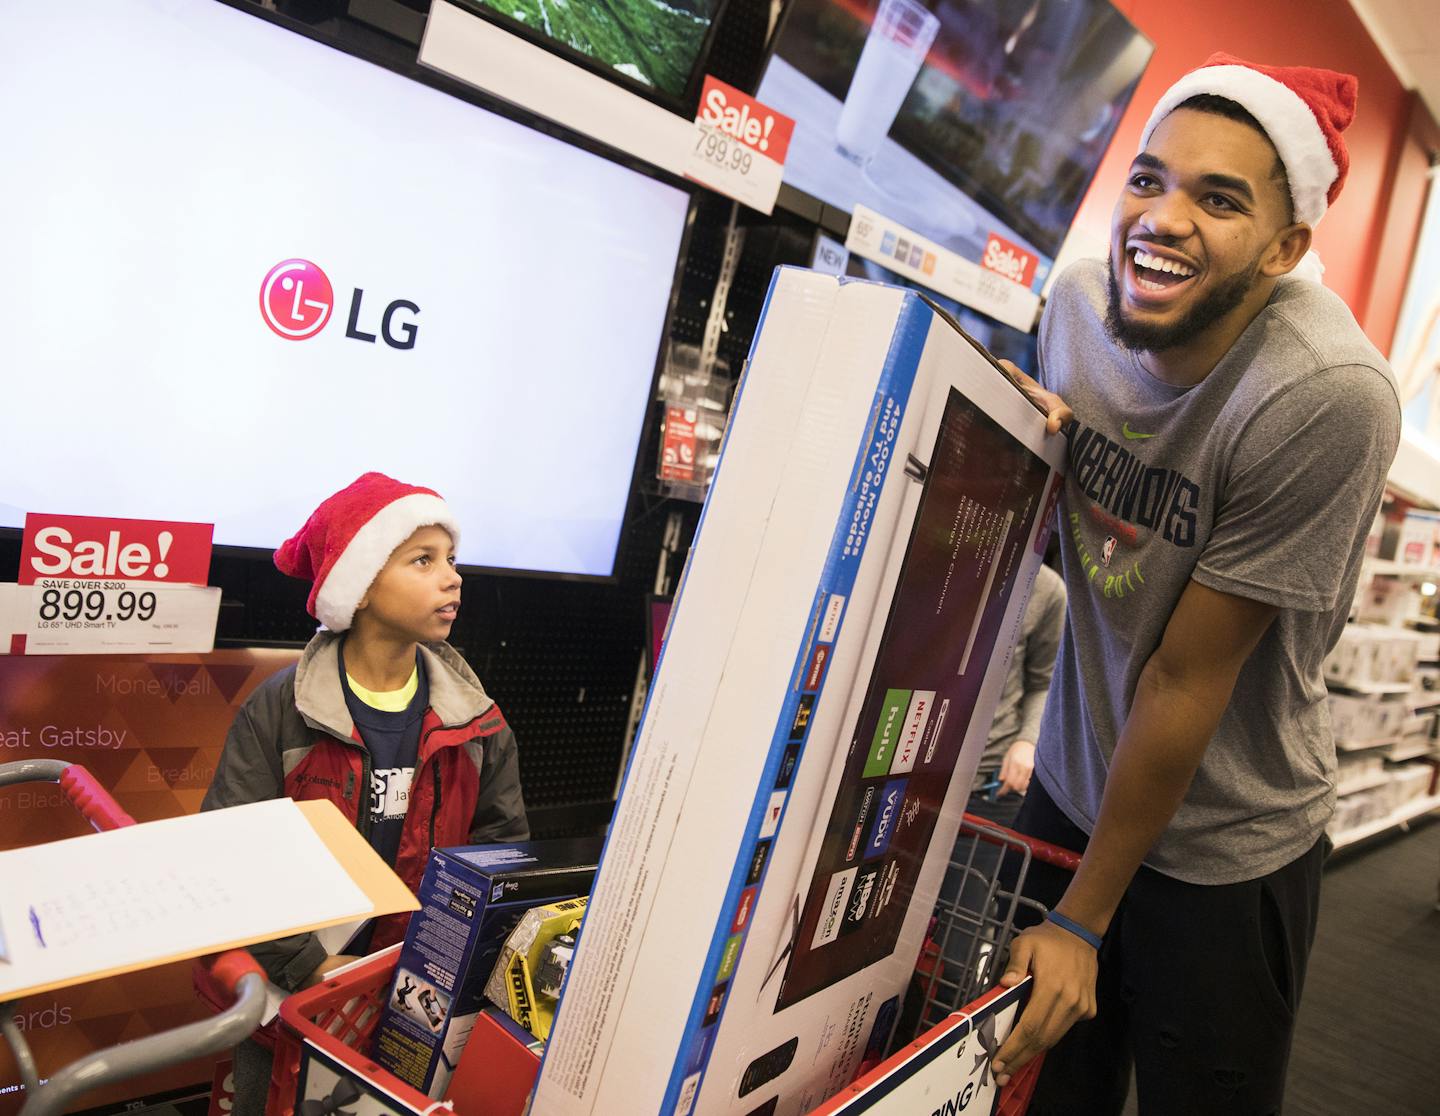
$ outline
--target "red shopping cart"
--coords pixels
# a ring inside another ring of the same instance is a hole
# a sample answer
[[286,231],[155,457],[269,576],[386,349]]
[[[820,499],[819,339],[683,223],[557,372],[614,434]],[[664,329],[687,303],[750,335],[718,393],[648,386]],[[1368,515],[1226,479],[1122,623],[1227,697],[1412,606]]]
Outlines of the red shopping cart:
[[[14,1003],[0,1003],[0,1030],[14,1057],[27,1098],[19,1116],[55,1116],[71,1108],[78,1097],[92,1090],[168,1066],[228,1050],[256,1030],[265,1006],[265,982],[263,972],[246,951],[234,950],[208,960],[213,981],[224,990],[231,1003],[217,1016],[94,1052],[42,1078],[29,1044],[14,1018]],[[53,760],[24,760],[0,765],[0,789],[30,782],[57,782],[69,803],[99,832],[136,824],[84,767]]]
[[[1078,854],[1025,836],[972,815],[966,815],[951,863],[951,889],[942,894],[933,931],[918,965],[923,1003],[919,1028],[939,1031],[955,1012],[971,1013],[991,1002],[998,992],[993,986],[1001,971],[1019,914],[1026,910],[1043,919],[1046,907],[1022,894],[1030,869],[1036,861],[1072,871],[1080,864]],[[304,1078],[306,1063],[320,1057],[366,1080],[395,1113],[426,1113],[440,1105],[373,1062],[367,1055],[387,997],[398,954],[394,949],[351,966],[313,988],[288,997],[281,1006],[267,1116],[290,1116],[297,1108],[297,1082]],[[486,1097],[466,1097],[465,1116],[520,1116],[538,1064],[532,1053],[524,1052],[511,1066],[487,1057]],[[1037,1057],[1002,1090],[998,1112],[1003,1116],[1024,1116],[1042,1062]],[[913,1046],[871,1072],[883,1076]]]
[[[1018,916],[1029,911],[1037,922],[1048,913],[1044,905],[1024,894],[1025,883],[1036,861],[1074,872],[1081,861],[1077,853],[1023,835],[971,814],[965,814],[930,935],[917,966],[922,1003],[917,1031],[937,1030],[955,1012],[971,1014],[993,998],[995,984],[1003,970]],[[1016,1074],[1000,1095],[999,1116],[1022,1116],[1028,1106],[1044,1058],[1036,1058]]]

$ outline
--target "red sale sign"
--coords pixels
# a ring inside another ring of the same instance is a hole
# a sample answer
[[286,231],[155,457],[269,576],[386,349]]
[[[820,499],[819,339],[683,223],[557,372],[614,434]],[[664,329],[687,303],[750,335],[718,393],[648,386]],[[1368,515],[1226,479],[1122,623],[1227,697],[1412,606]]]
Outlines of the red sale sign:
[[667,406],[660,472],[661,479],[688,482],[693,482],[695,475],[696,441],[695,425],[697,416],[695,411],[676,406]]
[[991,232],[988,239],[981,262],[983,267],[1002,275],[1027,288],[1033,283],[1038,263],[1036,255]]
[[719,130],[778,163],[784,164],[794,129],[794,120],[771,109],[731,86],[707,75],[703,89],[698,120]]
[[783,166],[794,130],[794,120],[760,103],[739,90],[707,75],[705,80],[685,172],[687,177],[767,214],[772,212],[783,175]]
[[27,513],[18,584],[33,585],[43,578],[86,579],[130,579],[181,584],[206,585],[208,578],[214,525],[188,523]]

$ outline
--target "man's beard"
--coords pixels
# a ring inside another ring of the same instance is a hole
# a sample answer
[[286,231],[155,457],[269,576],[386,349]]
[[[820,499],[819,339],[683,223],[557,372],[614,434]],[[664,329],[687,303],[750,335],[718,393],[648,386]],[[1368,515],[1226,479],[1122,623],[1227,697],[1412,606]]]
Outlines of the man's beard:
[[1108,268],[1108,299],[1106,326],[1111,335],[1120,345],[1133,351],[1162,352],[1189,344],[1242,303],[1258,281],[1260,269],[1260,255],[1248,267],[1232,275],[1178,320],[1168,324],[1127,321],[1121,314],[1121,295],[1112,253]]

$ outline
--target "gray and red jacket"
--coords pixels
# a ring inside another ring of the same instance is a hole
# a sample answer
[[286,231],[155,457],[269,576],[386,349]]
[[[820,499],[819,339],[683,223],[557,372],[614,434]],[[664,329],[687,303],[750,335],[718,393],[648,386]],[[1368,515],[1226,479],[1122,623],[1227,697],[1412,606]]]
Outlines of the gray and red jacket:
[[[218,767],[201,807],[204,811],[282,797],[331,800],[364,835],[369,829],[370,756],[350,716],[340,679],[340,635],[324,630],[313,638],[296,666],[270,677],[248,697],[231,726]],[[520,785],[516,741],[500,711],[460,655],[444,642],[419,645],[429,687],[429,706],[423,717],[415,773],[394,870],[412,891],[418,889],[432,847],[528,839],[529,832]],[[300,934],[249,947],[273,982],[291,991],[325,960],[326,951],[313,934]],[[372,950],[402,939],[409,915],[378,918],[371,936]]]

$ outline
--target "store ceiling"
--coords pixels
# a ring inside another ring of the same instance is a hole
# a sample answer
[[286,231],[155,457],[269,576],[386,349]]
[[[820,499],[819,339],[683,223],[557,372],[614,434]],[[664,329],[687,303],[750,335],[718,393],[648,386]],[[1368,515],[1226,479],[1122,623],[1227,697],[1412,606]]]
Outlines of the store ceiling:
[[1351,0],[1352,4],[1405,86],[1418,90],[1435,118],[1440,119],[1440,0]]

